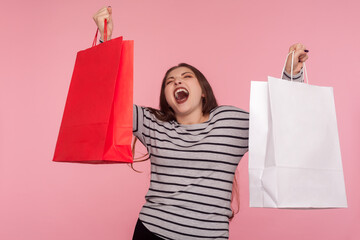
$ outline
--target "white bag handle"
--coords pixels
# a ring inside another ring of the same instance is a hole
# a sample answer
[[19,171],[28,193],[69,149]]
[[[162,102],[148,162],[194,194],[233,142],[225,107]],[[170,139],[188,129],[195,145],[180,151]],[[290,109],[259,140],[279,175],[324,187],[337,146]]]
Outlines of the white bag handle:
[[[293,81],[293,68],[294,58],[294,54],[295,50],[294,50],[288,54],[286,58],[284,66],[282,71],[281,78],[282,80],[285,69],[286,64],[288,56],[291,54],[292,54],[291,72],[290,78],[291,76],[291,81]],[[308,85],[308,79],[305,63],[304,61],[303,65],[304,71],[306,78],[306,82]]]

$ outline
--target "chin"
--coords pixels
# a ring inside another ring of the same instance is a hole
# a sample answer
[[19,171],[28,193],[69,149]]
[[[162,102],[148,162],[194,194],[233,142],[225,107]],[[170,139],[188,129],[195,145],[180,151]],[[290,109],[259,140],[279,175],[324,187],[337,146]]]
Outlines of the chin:
[[[198,106],[192,105],[186,102],[183,104],[177,105],[175,106],[177,107],[172,109],[176,109],[175,113],[180,115],[184,115],[188,114],[197,109]],[[202,107],[200,104],[200,109],[202,109]]]
[[191,108],[189,107],[178,107],[180,108],[176,108],[175,114],[178,115],[185,115],[191,112]]

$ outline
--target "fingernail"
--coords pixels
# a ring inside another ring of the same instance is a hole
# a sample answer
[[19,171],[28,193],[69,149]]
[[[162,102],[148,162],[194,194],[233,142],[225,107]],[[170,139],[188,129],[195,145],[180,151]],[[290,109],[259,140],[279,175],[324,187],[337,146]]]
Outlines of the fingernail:
[[303,51],[308,52],[310,51],[306,49]]

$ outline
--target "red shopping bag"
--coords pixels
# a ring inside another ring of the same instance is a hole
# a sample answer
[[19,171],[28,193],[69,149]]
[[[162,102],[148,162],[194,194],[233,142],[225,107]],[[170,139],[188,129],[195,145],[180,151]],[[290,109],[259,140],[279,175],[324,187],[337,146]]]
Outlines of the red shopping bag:
[[117,163],[132,162],[131,141],[132,137],[133,95],[133,41],[124,41],[121,37],[110,40],[96,46],[96,36],[92,47],[78,52],[60,128],[54,155],[53,161],[60,162],[66,162],[89,163],[95,164],[104,163]]

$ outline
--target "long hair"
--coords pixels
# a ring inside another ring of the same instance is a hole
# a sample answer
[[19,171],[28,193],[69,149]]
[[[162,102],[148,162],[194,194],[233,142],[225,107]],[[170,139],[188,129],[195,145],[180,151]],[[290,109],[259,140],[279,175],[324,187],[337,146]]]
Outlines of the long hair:
[[[150,107],[146,107],[158,120],[167,122],[171,121],[176,120],[175,112],[173,110],[169,105],[166,100],[165,95],[165,88],[166,80],[170,72],[177,68],[181,67],[185,67],[191,69],[194,73],[201,87],[204,96],[202,99],[202,111],[203,115],[209,114],[212,109],[218,107],[217,102],[211,87],[209,83],[203,74],[196,68],[188,64],[184,63],[181,63],[176,66],[174,66],[167,70],[162,81],[161,88],[159,105],[159,109],[155,109]],[[231,205],[232,213],[230,221],[234,216],[239,210],[239,196],[237,180],[237,172],[236,170],[234,177],[232,194],[231,199]],[[145,154],[139,158],[134,159],[134,162],[141,162],[145,161],[149,159],[149,155]],[[136,137],[133,142],[132,149],[133,157],[135,154],[135,146],[137,139]],[[131,167],[134,171],[139,172],[133,168],[133,163],[131,163]]]

